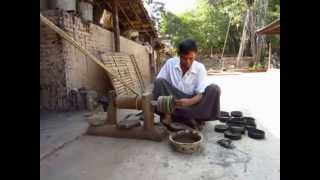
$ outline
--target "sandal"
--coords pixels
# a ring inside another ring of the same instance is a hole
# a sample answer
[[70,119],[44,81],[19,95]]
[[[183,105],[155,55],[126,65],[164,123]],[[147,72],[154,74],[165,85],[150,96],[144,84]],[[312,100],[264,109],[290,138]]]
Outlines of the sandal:
[[220,139],[222,140],[218,140],[217,143],[223,147],[228,149],[232,149],[236,147],[231,143],[233,142],[229,139]]
[[161,122],[163,126],[164,125],[168,130],[173,131],[174,131],[174,132],[183,130],[190,129],[189,127],[183,124],[175,122],[173,122],[169,124],[165,123],[166,122]]

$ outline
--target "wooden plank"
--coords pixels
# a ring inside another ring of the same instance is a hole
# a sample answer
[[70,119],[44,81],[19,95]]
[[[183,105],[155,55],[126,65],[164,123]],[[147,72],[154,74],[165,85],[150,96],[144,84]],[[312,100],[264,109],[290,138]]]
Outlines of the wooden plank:
[[[102,56],[105,63],[107,58],[109,62],[111,58],[112,59],[111,61],[116,63],[117,71],[119,72],[119,75],[121,75],[121,79],[122,79],[124,83],[132,88],[141,92],[143,91],[143,88],[140,81],[139,74],[139,68],[138,70],[135,66],[136,62],[134,61],[133,61],[132,57],[124,53],[118,52],[114,52],[116,53],[109,53],[108,55],[104,54]],[[120,86],[116,86],[117,91],[119,91],[118,89],[122,87]],[[129,92],[127,92],[127,94],[132,94]]]
[[118,0],[112,0],[112,12],[113,22],[114,36],[114,40],[115,50],[116,52],[120,52],[120,32],[119,25],[118,8]]
[[[143,24],[143,22],[140,16],[138,16],[138,15],[135,10],[135,8],[134,10],[130,4],[129,7],[133,12],[138,20]],[[149,35],[147,36],[152,36],[148,33],[150,32],[145,32]]]
[[129,56],[131,57],[132,63],[134,66],[138,79],[140,83],[140,86],[143,91],[145,90],[145,86],[144,85],[142,76],[141,71],[140,71],[135,58],[134,55]]
[[130,24],[131,28],[134,28],[132,23],[131,23],[130,19],[125,12],[121,6],[119,6],[119,8],[122,13],[126,19],[129,24]]
[[[119,76],[119,78],[123,80],[123,81],[126,85],[127,86],[128,86],[126,81],[124,80],[123,79],[119,69],[116,61],[114,57],[115,56],[112,56],[113,62],[114,62],[118,72]],[[125,87],[126,91],[128,91],[127,87],[126,89]]]
[[279,34],[280,32],[280,18],[267,25],[257,30],[256,32],[258,35],[265,34]]

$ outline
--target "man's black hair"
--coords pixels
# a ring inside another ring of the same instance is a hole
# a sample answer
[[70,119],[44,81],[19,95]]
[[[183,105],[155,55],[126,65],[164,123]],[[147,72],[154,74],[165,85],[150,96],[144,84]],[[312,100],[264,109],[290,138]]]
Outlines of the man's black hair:
[[182,55],[186,54],[192,51],[197,52],[198,49],[197,46],[196,42],[192,39],[188,39],[190,38],[186,39],[179,43],[178,48],[178,54],[179,56]]

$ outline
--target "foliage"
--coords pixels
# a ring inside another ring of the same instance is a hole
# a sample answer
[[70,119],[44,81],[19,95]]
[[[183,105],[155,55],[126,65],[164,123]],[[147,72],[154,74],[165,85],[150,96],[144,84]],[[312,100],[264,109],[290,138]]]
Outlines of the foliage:
[[[227,32],[229,22],[230,20],[230,30],[227,42],[226,52],[236,54],[238,50],[245,16],[248,5],[246,0],[197,0],[197,7],[195,10],[181,14],[176,15],[171,12],[165,11],[162,14],[161,19],[160,34],[169,37],[173,45],[176,46],[183,38],[194,38],[198,44],[200,52],[208,54],[211,48],[222,50]],[[269,21],[279,17],[279,0],[270,0],[269,5],[266,23],[269,23]]]
[[[269,5],[267,13],[267,24],[271,23],[272,22],[280,17],[280,0],[269,0]],[[274,45],[278,46],[280,43],[280,36],[276,35],[278,36],[275,36],[271,37],[271,43]]]
[[269,0],[269,4],[267,14],[267,24],[268,24],[277,19],[280,17],[280,0]]
[[240,0],[228,0],[216,2],[213,4],[206,0],[197,0],[198,5],[196,10],[177,15],[170,12],[164,12],[162,18],[160,32],[162,35],[166,35],[170,37],[173,44],[175,47],[183,39],[188,37],[196,40],[199,46],[199,52],[206,51],[211,48],[218,49],[216,48],[222,49],[224,42],[226,34],[229,21],[231,18],[231,22],[230,32],[232,32],[233,39],[240,40],[241,31],[239,31],[241,26],[242,17],[244,13],[245,9],[245,3]]
[[249,70],[254,71],[259,70],[265,68],[265,65],[260,63],[253,63],[255,64],[250,64],[249,66]]

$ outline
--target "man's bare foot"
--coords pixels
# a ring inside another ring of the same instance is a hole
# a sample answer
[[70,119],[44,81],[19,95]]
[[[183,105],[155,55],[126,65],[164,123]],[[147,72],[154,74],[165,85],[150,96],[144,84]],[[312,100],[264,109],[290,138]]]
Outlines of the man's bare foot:
[[199,125],[195,119],[190,119],[190,121],[188,123],[192,129],[196,130],[200,130]]
[[202,131],[205,125],[205,121],[196,121],[198,122],[199,130]]

